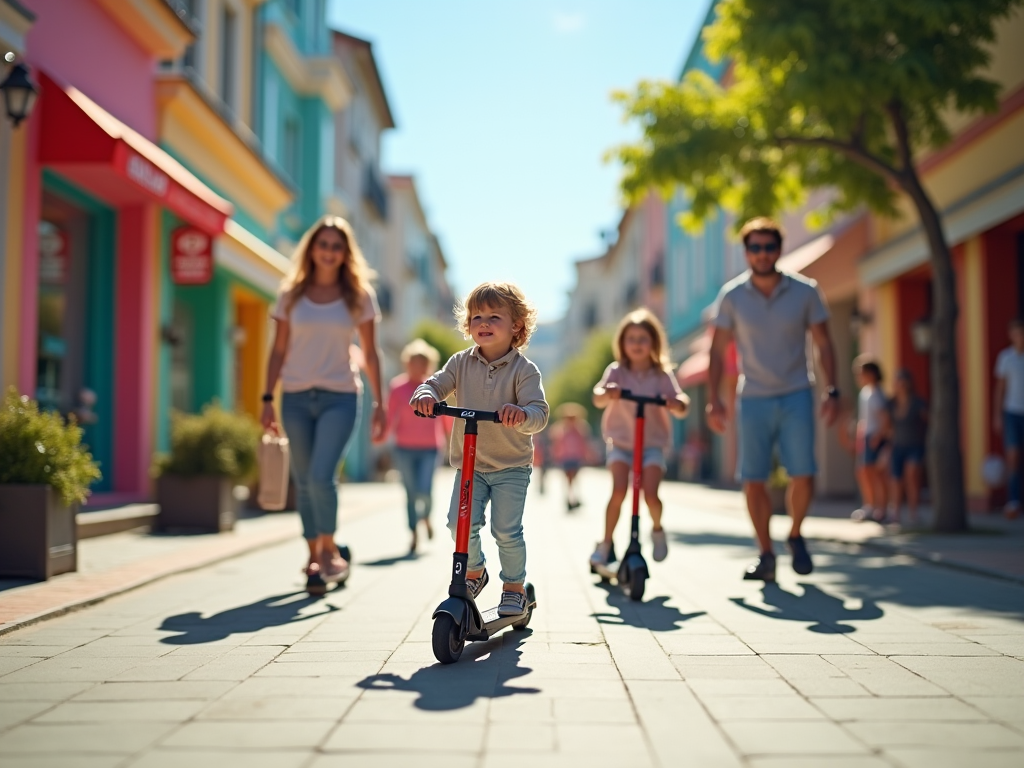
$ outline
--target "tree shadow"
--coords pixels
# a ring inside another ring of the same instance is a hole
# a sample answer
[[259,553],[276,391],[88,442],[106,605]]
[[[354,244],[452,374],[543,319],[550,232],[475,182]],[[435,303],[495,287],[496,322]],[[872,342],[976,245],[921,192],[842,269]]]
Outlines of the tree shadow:
[[414,692],[420,694],[414,703],[415,708],[428,711],[449,711],[469,707],[479,698],[497,699],[522,694],[539,694],[541,689],[509,686],[509,682],[530,673],[533,669],[518,665],[523,652],[517,650],[532,631],[507,633],[484,642],[468,644],[459,662],[453,665],[435,664],[416,671],[407,679],[395,674],[385,673],[368,676],[356,685],[362,689],[374,691],[393,691]]
[[277,627],[302,622],[341,609],[328,603],[324,603],[324,611],[300,616],[299,611],[318,602],[319,598],[310,597],[303,591],[268,597],[250,604],[229,609],[207,617],[198,612],[189,612],[165,618],[159,629],[176,632],[181,634],[162,638],[161,643],[175,645],[194,645],[225,639],[233,634],[252,633],[271,627]]
[[766,605],[772,606],[774,610],[747,604],[744,598],[729,598],[732,602],[746,609],[772,619],[791,621],[807,622],[809,631],[827,634],[839,634],[856,632],[856,628],[842,622],[876,620],[884,617],[884,611],[870,600],[862,600],[861,608],[853,610],[846,608],[842,598],[829,594],[814,584],[800,583],[804,594],[798,595],[787,591],[773,583],[766,583],[762,589],[763,601]]
[[670,597],[659,596],[644,602],[634,602],[616,586],[602,582],[599,586],[607,592],[606,599],[609,606],[617,609],[619,613],[606,613],[602,612],[590,614],[600,623],[632,626],[658,632],[672,631],[680,628],[680,624],[688,620],[705,615],[704,611],[685,614],[674,607],[666,604]]

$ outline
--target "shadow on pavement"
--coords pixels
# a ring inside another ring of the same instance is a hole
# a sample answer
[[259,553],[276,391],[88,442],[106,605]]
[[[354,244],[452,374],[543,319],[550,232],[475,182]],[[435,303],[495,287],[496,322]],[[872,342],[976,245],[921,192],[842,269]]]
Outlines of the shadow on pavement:
[[854,633],[857,628],[841,622],[874,620],[882,618],[885,612],[873,602],[863,599],[861,608],[852,610],[845,607],[843,599],[829,594],[813,584],[801,583],[803,594],[799,595],[786,591],[776,584],[767,583],[762,590],[763,600],[766,605],[772,606],[774,610],[747,604],[744,598],[731,598],[732,602],[748,610],[773,619],[806,622],[810,623],[809,631],[828,634]]
[[[887,602],[912,607],[933,607],[970,608],[1024,619],[1024,602],[1021,598],[1022,587],[1018,584],[979,574],[974,574],[910,559],[907,555],[862,547],[852,543],[841,543],[824,540],[809,540],[809,548],[815,559],[815,575],[824,575],[832,588],[846,597],[859,599],[867,603]],[[752,538],[744,535],[732,535],[721,533],[690,533],[672,532],[671,537],[675,542],[685,545],[741,548],[752,557],[756,551]],[[781,541],[775,545],[780,569],[789,569],[789,555]]]
[[370,567],[385,567],[395,565],[404,562],[411,562],[419,559],[420,553],[410,552],[400,556],[396,556],[370,561],[362,562],[358,562],[359,565]]
[[591,614],[599,623],[606,624],[627,625],[658,632],[675,631],[682,622],[705,615],[704,611],[688,614],[684,614],[676,608],[665,603],[671,598],[659,596],[644,602],[634,602],[616,586],[610,584],[602,583],[598,585],[607,592],[606,599],[610,608],[616,608],[619,613],[595,613]]
[[253,633],[269,627],[276,627],[299,622],[341,609],[325,602],[323,611],[306,615],[299,615],[300,610],[318,602],[318,598],[311,598],[304,591],[268,597],[251,604],[232,608],[204,618],[198,611],[167,617],[158,629],[177,632],[181,634],[162,638],[161,643],[176,645],[189,645],[206,643],[224,639],[235,633]]
[[540,689],[508,686],[509,681],[530,673],[532,668],[519,666],[522,653],[518,649],[529,635],[530,629],[512,634],[507,633],[485,642],[468,644],[460,661],[453,665],[436,664],[416,671],[407,679],[398,675],[387,673],[372,675],[359,682],[357,686],[366,690],[414,692],[420,694],[414,703],[415,708],[430,711],[449,711],[468,707],[481,698],[501,698],[521,694],[538,694]]

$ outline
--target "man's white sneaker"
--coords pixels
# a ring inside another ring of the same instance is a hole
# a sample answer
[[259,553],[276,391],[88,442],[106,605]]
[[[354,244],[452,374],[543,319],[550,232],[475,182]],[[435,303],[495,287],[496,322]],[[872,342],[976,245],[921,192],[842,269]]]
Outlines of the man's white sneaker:
[[653,560],[659,562],[666,560],[668,551],[666,535],[664,529],[660,531],[652,531]]
[[516,616],[525,613],[527,609],[527,599],[525,594],[508,590],[504,590],[498,608],[498,615],[503,617],[508,616]]

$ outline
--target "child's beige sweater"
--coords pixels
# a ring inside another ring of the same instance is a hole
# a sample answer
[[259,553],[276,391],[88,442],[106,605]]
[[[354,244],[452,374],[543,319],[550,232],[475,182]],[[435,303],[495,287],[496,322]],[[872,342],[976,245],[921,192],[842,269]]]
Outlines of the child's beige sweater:
[[[533,459],[532,435],[543,430],[548,421],[549,407],[546,402],[539,369],[516,348],[497,360],[488,363],[481,354],[479,347],[475,346],[452,356],[445,366],[417,388],[412,400],[427,392],[438,401],[445,401],[454,391],[457,407],[497,411],[507,402],[525,409],[527,421],[513,429],[500,424],[480,422],[475,471],[491,472],[512,467],[531,466]],[[450,464],[461,469],[465,421],[456,418],[450,441]]]

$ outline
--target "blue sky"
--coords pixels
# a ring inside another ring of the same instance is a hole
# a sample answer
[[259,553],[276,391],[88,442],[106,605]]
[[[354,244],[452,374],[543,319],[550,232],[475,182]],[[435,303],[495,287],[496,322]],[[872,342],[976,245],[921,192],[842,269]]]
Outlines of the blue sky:
[[562,316],[573,281],[572,261],[602,252],[600,232],[616,225],[622,207],[617,188],[619,168],[601,161],[606,149],[636,135],[636,129],[622,124],[620,110],[608,99],[611,90],[628,88],[642,78],[676,78],[710,0],[438,0],[330,0],[330,26],[371,40],[398,127],[385,138],[383,164],[386,172],[414,174],[431,226],[440,238],[449,264],[449,280],[460,295],[487,279],[510,279],[518,282],[538,307],[543,321]]

